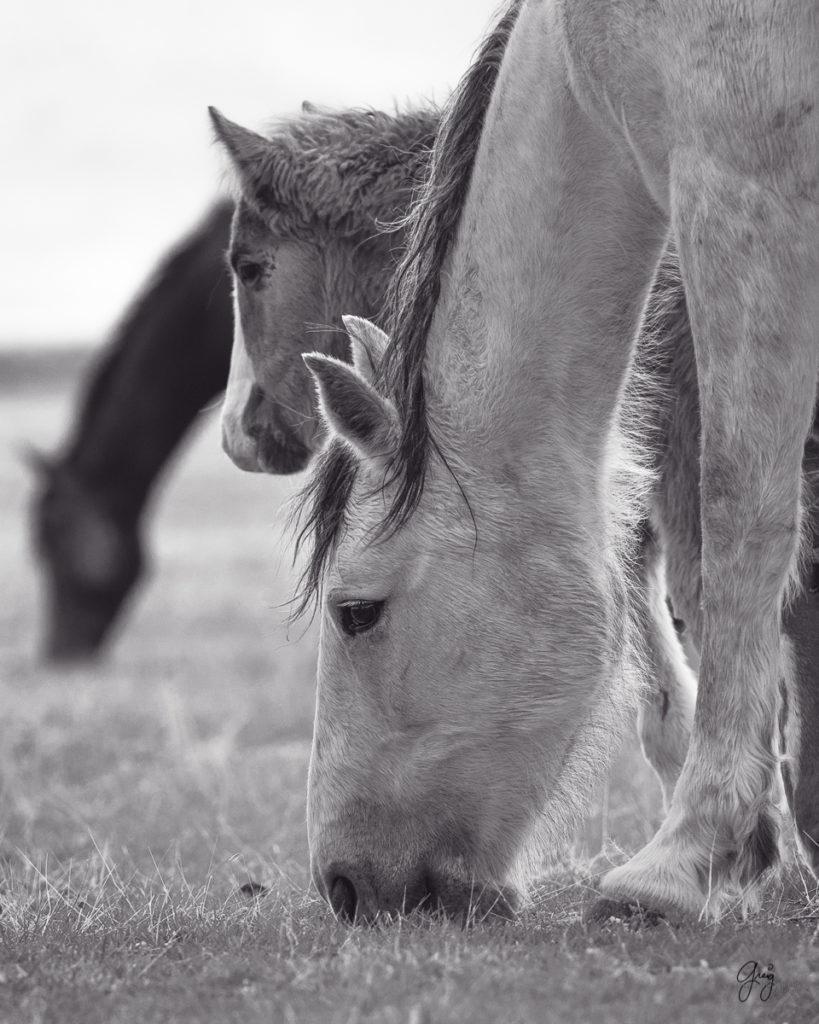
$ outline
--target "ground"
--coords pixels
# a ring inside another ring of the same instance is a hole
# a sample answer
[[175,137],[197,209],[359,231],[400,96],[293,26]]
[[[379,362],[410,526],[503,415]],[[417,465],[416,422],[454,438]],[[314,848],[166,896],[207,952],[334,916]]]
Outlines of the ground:
[[[241,474],[221,455],[215,418],[206,414],[194,440],[171,473],[154,509],[151,537],[154,565],[106,659],[94,666],[59,672],[37,664],[38,579],[28,545],[26,511],[31,485],[13,449],[25,439],[51,446],[64,432],[77,366],[69,358],[58,366],[0,358],[0,565],[3,571],[0,628],[0,1017],[3,1024],[298,1022],[415,1024],[553,1022],[563,1024],[764,1021],[795,1024],[819,1020],[819,905],[805,871],[790,869],[785,883],[773,883],[761,913],[744,922],[738,912],[719,922],[682,927],[583,922],[600,872],[649,837],[659,817],[659,790],[630,735],[597,807],[561,860],[545,868],[519,921],[470,927],[413,916],[390,925],[352,929],[335,921],[310,887],[305,824],[305,787],[313,706],[316,629],[285,624],[293,579],[284,505],[298,483]],[[775,981],[768,999],[758,984],[743,1003],[736,973],[747,961],[774,965]]]

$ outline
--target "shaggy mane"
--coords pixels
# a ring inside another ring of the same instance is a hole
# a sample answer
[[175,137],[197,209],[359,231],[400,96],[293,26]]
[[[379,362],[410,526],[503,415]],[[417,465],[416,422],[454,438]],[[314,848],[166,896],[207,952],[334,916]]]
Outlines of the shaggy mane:
[[402,217],[418,184],[423,180],[439,121],[439,112],[434,108],[391,115],[377,110],[324,111],[315,109],[298,117],[274,121],[266,133],[274,148],[253,188],[240,188],[240,199],[265,219],[274,218],[271,226],[285,236],[299,238],[324,230],[336,237],[367,237]]

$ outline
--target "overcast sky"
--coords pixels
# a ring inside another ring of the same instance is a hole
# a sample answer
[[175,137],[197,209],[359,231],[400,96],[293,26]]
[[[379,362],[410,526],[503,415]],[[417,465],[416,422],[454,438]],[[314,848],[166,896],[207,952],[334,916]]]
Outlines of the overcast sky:
[[498,6],[496,0],[414,0],[399,5],[388,0],[139,0],[18,0],[4,5],[0,23],[0,94],[4,108],[0,202],[3,247],[0,264],[0,343],[89,341],[103,338],[162,250],[194,222],[217,191],[224,161],[212,143],[205,107],[213,103],[232,119],[258,129],[268,117],[296,111],[303,99],[333,106],[368,105],[387,108],[444,99],[460,77]]

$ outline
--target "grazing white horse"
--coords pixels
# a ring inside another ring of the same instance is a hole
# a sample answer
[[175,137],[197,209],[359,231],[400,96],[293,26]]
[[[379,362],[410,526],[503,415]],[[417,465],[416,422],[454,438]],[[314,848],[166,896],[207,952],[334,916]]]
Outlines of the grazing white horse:
[[695,631],[702,658],[692,737],[666,820],[648,845],[602,880],[606,896],[669,912],[718,912],[722,896],[736,886],[750,899],[761,873],[776,862],[779,829],[776,731],[781,682],[792,674],[781,643],[781,615],[799,549],[801,458],[815,397],[819,311],[819,11],[814,0],[622,0],[528,0],[506,18],[507,45],[485,115],[473,116],[492,75],[473,75],[460,91],[442,129],[408,255],[398,278],[391,344],[381,365],[382,335],[363,321],[350,321],[355,368],[327,357],[307,356],[334,441],[313,484],[314,570],[323,596],[318,701],[309,795],[309,829],[314,878],[337,911],[352,917],[428,903],[460,913],[472,903],[503,909],[522,849],[537,832],[552,846],[562,841],[609,756],[634,686],[637,613],[629,593],[629,474],[620,472],[620,410],[638,322],[660,252],[670,233],[676,242],[694,331],[702,424],[702,590]]

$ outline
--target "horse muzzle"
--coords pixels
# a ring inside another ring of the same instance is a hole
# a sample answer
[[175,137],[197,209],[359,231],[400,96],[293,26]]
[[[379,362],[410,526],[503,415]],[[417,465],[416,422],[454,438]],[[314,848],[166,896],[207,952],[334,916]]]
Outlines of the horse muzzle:
[[265,472],[264,467],[259,464],[255,443],[243,430],[240,418],[223,414],[222,419],[222,446],[225,453],[238,468],[248,472]]
[[299,472],[307,467],[313,454],[312,450],[299,438],[280,429],[261,426],[251,427],[249,434],[255,453],[257,471],[279,475],[289,474]]
[[305,416],[301,429],[294,428],[284,421],[276,406],[259,387],[254,385],[242,408],[224,406],[222,416],[222,442],[224,451],[241,470],[279,475],[295,473],[306,468],[323,438],[312,417]]
[[500,887],[461,879],[444,871],[438,871],[423,863],[417,864],[404,875],[377,871],[372,863],[356,865],[335,860],[324,868],[314,865],[314,880],[319,891],[339,919],[351,924],[372,923],[377,920],[418,911],[441,914],[466,925],[492,919],[511,920],[518,911],[519,895],[509,887]]

